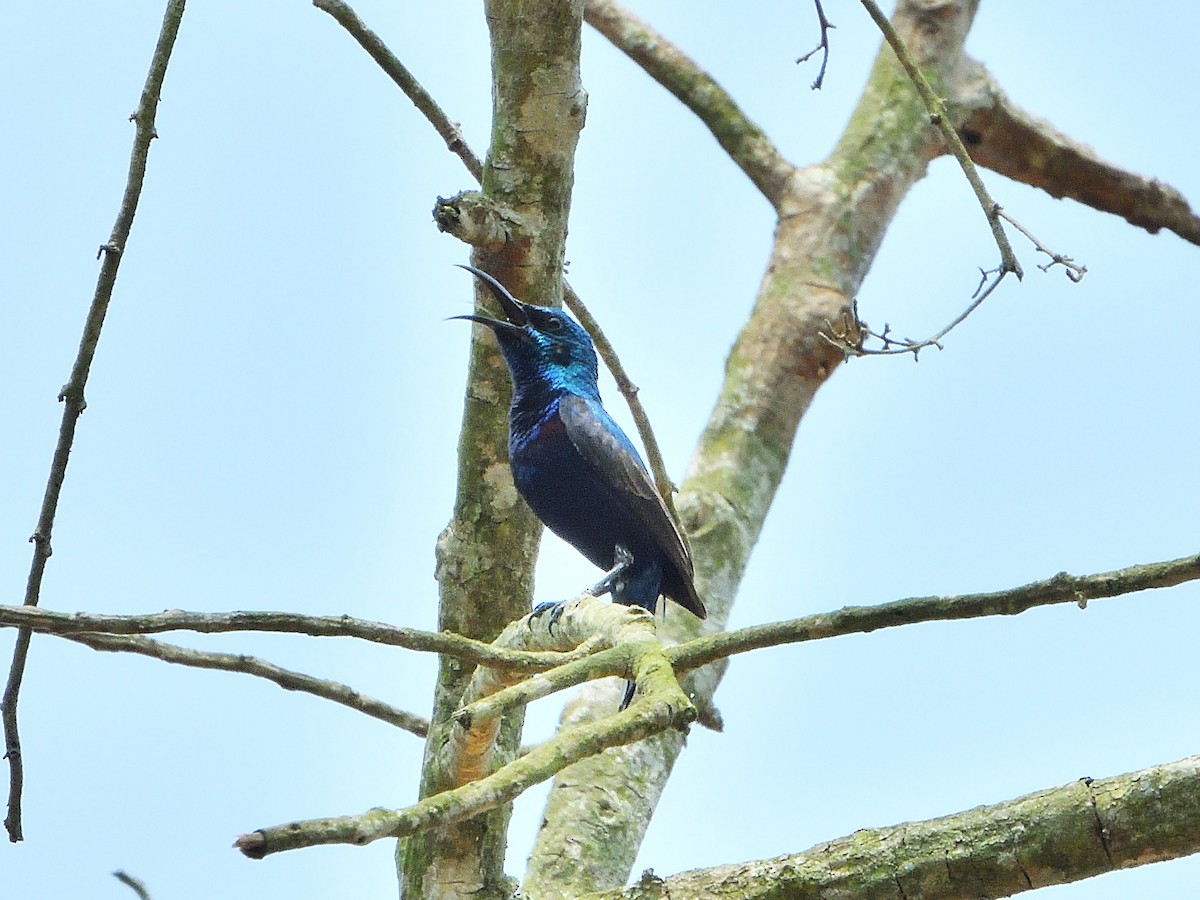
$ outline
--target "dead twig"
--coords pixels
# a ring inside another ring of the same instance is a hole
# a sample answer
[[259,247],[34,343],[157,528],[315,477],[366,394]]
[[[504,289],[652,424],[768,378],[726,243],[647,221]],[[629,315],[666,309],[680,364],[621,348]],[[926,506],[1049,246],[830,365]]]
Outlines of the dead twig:
[[[37,524],[30,540],[35,548],[23,603],[27,606],[37,606],[46,565],[52,553],[51,536],[78,419],[86,407],[84,392],[120,265],[140,199],[151,141],[156,137],[155,118],[162,86],[185,6],[185,0],[169,0],[138,107],[130,117],[136,127],[127,180],[119,211],[109,238],[97,253],[103,260],[92,302],[88,311],[78,352],[69,379],[59,392],[58,401],[65,403],[60,430]],[[18,633],[2,703],[6,753],[10,775],[8,813],[4,823],[11,842],[22,841],[21,807],[23,784],[23,766],[16,710],[32,632],[24,628]]]
[[820,41],[816,47],[796,60],[797,65],[806,62],[818,52],[822,52],[822,60],[817,77],[811,85],[811,90],[820,90],[823,85],[828,63],[830,49],[828,39],[828,32],[836,27],[827,19],[822,6],[821,0],[814,0],[815,7],[817,12],[820,29]]

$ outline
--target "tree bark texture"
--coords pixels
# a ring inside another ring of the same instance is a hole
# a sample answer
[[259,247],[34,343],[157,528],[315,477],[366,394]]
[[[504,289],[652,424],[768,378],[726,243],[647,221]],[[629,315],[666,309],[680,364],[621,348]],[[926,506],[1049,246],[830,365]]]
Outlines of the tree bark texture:
[[[502,211],[510,230],[503,246],[477,250],[472,260],[530,302],[558,305],[561,301],[561,274],[573,178],[574,155],[587,104],[578,72],[583,0],[491,0],[484,6],[491,34],[493,85],[492,143],[483,170],[482,202]],[[440,587],[439,628],[489,641],[529,609],[533,570],[541,527],[517,493],[509,470],[507,444],[508,373],[491,337],[476,329],[472,345],[459,454],[457,498],[452,520],[437,541],[437,575]],[[502,872],[510,807],[506,804],[469,821],[424,833],[401,843],[397,857],[403,896],[410,898],[509,898],[513,888]],[[445,755],[452,714],[468,686],[474,668],[449,657],[441,657],[430,735],[427,741],[420,789],[423,797],[454,787]],[[523,715],[506,716],[488,770],[493,770],[513,758],[519,745]]]

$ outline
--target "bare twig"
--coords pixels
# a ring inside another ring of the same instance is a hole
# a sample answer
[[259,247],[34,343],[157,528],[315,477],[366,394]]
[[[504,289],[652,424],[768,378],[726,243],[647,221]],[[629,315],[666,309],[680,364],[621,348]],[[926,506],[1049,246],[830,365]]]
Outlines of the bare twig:
[[658,492],[662,497],[673,520],[686,543],[686,533],[679,519],[674,503],[673,495],[676,489],[668,474],[665,463],[647,414],[638,397],[639,388],[630,378],[624,368],[616,351],[589,310],[570,284],[564,279],[564,303],[580,322],[592,339],[600,356],[613,376],[619,390],[628,405],[647,455],[647,462]]
[[1046,273],[1056,265],[1062,265],[1068,279],[1076,283],[1082,280],[1087,271],[1087,267],[1077,263],[1070,257],[1052,251],[1047,248],[1027,229],[1015,219],[998,207],[997,214],[1012,225],[1034,244],[1036,250],[1052,258],[1050,262],[1037,267]]
[[[871,331],[858,317],[857,300],[852,303],[851,313],[852,323],[827,324],[828,332],[819,332],[819,336],[826,342],[842,351],[848,357],[891,355],[912,353],[914,360],[918,360],[920,350],[933,346],[943,350],[942,339],[976,310],[1002,282],[1004,273],[999,269],[981,270],[981,280],[972,296],[972,302],[954,319],[934,335],[922,340],[894,337],[888,324],[882,332]],[[866,348],[863,343],[868,337],[882,341],[882,348]],[[989,283],[988,279],[994,275],[999,276]]]
[[465,166],[478,182],[482,176],[482,164],[464,140],[458,124],[451,121],[432,97],[376,34],[362,22],[353,9],[341,0],[312,0],[315,7],[331,15],[368,53],[416,106],[446,143],[448,149],[460,158]]
[[1014,253],[1001,224],[997,205],[987,191],[970,156],[954,128],[944,102],[935,93],[898,33],[873,0],[860,0],[868,13],[882,32],[905,72],[916,88],[930,115],[930,120],[939,130],[952,153],[958,161],[984,212],[1001,255],[999,282],[1010,271],[1020,280],[1023,276],[1023,271]]
[[1200,579],[1200,554],[1179,559],[1132,566],[1118,570],[1081,576],[1061,573],[1051,578],[1005,590],[976,594],[911,598],[873,606],[854,607],[736,631],[710,635],[666,649],[667,657],[679,671],[697,667],[731,655],[765,647],[816,640],[922,622],[954,620],[999,615],[1016,615],[1036,607],[1068,602],[1085,606],[1088,600],[1108,598],[1145,590],[1167,588]]
[[[68,380],[57,397],[65,406],[38,522],[30,540],[35,548],[24,599],[25,606],[37,606],[45,567],[52,553],[51,538],[57,507],[78,419],[86,407],[84,392],[121,261],[133,223],[144,180],[150,142],[156,137],[155,118],[165,74],[185,7],[185,0],[169,0],[138,107],[129,119],[136,124],[128,176],[121,205],[108,241],[97,252],[103,261],[76,358]],[[27,629],[18,633],[2,703],[6,753],[10,774],[8,814],[4,823],[11,842],[23,840],[21,810],[23,770],[17,715],[17,707],[31,635]]]
[[268,680],[286,690],[303,692],[337,703],[398,727],[420,737],[427,736],[429,724],[427,720],[379,700],[362,694],[346,685],[286,669],[252,656],[194,650],[138,636],[119,636],[90,633],[62,635],[67,639],[100,651],[136,653],[166,662],[197,668],[244,673]]
[[530,672],[548,669],[574,659],[577,653],[529,652],[506,649],[448,632],[434,633],[341,616],[318,617],[276,612],[195,613],[176,610],[144,615],[72,614],[0,604],[0,627],[19,627],[41,632],[63,635],[91,632],[114,634],[152,634],[173,631],[191,631],[200,633],[261,632],[305,634],[318,637],[349,637],[417,651],[438,653],[473,663]]
[[813,49],[796,60],[797,64],[804,63],[819,51],[823,52],[822,60],[818,75],[811,86],[812,90],[820,90],[823,84],[829,58],[829,52],[828,31],[836,27],[827,19],[822,6],[821,0],[814,0],[819,22],[821,36],[819,44]]
[[140,879],[136,878],[121,870],[112,873],[114,877],[132,889],[141,900],[151,900],[151,896]]

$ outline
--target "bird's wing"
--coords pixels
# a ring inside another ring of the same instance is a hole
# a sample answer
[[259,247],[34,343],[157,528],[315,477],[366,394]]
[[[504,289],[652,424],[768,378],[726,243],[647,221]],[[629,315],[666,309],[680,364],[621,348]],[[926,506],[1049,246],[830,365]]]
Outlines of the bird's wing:
[[601,477],[612,482],[623,496],[627,497],[633,510],[683,578],[688,596],[675,598],[681,605],[704,618],[704,607],[692,586],[693,564],[687,547],[674,524],[663,500],[654,486],[632,443],[600,403],[575,395],[566,395],[559,401],[559,414],[569,439],[584,460],[598,471]]

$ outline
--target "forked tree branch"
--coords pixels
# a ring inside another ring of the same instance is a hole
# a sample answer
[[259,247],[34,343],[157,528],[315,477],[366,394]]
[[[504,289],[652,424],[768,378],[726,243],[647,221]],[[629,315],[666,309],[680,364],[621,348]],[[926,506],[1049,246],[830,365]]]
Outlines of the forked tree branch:
[[[78,352],[68,380],[57,397],[65,406],[37,525],[30,540],[35,548],[23,604],[32,607],[38,605],[45,568],[52,551],[51,536],[78,419],[86,407],[85,389],[122,258],[134,220],[144,181],[150,144],[156,135],[155,120],[163,83],[185,6],[185,0],[169,0],[138,106],[130,118],[136,125],[127,180],[118,214],[107,242],[101,246],[97,256],[104,257],[94,294],[86,319]],[[21,809],[24,771],[18,726],[17,709],[31,636],[28,630],[19,631],[1,704],[6,752],[10,772],[8,812],[4,823],[11,842],[23,840]]]
[[434,795],[407,808],[397,810],[375,809],[360,815],[304,821],[262,829],[239,837],[234,846],[251,859],[259,859],[274,853],[325,844],[365,845],[381,838],[400,837],[462,821],[509,802],[534,785],[548,779],[571,764],[612,747],[634,742],[665,730],[686,728],[696,712],[678,686],[666,688],[632,704],[627,710],[604,720],[568,729],[483,778]]

